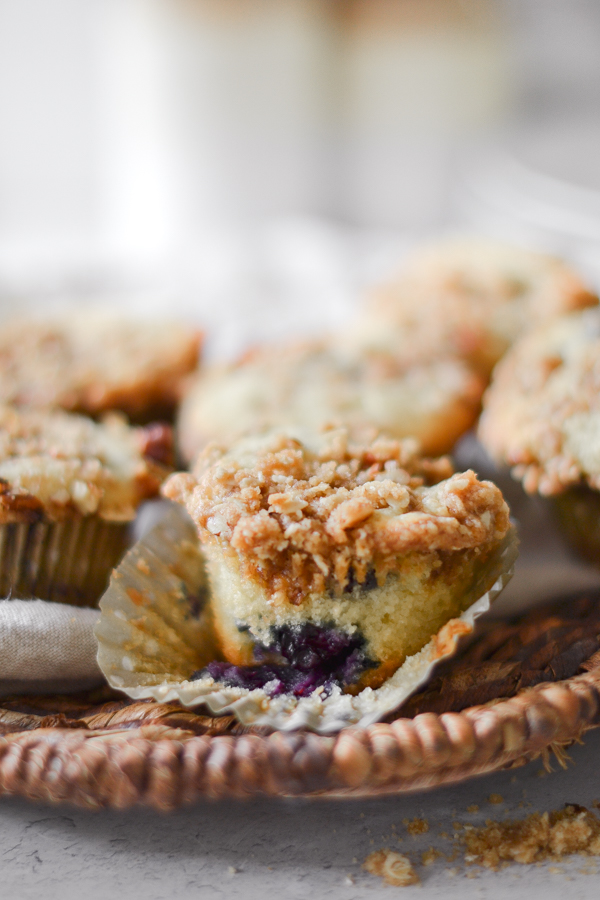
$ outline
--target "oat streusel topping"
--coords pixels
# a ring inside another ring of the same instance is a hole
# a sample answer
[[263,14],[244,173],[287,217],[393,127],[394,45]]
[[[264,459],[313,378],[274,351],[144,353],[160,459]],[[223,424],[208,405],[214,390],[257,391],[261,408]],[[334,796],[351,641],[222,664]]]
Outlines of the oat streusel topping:
[[513,467],[513,474],[522,481],[526,491],[550,495],[560,493],[570,486],[586,481],[592,488],[600,489],[600,306],[563,317],[522,339],[496,369],[492,385],[488,392],[480,427],[480,439],[494,458]]
[[106,520],[128,521],[134,518],[137,507],[145,499],[155,495],[169,468],[172,445],[171,430],[164,424],[132,429],[121,416],[112,415],[99,424],[85,417],[62,412],[20,411],[0,405],[0,523],[40,519],[55,520],[74,515],[97,515]]
[[406,355],[432,359],[441,353],[452,354],[467,360],[487,376],[495,364],[517,337],[533,325],[547,321],[562,313],[596,304],[597,297],[575,272],[559,259],[494,241],[473,239],[446,239],[416,251],[408,260],[396,279],[374,291],[364,317],[359,323],[357,339],[382,345],[394,339]]
[[166,495],[184,504],[197,525],[202,540],[218,540],[237,555],[244,573],[267,584],[272,597],[299,603],[309,591],[343,590],[352,580],[362,584],[372,570],[380,585],[395,566],[397,557],[411,552],[452,551],[476,547],[502,538],[508,529],[508,509],[498,488],[489,482],[479,482],[472,471],[453,475],[449,459],[422,459],[413,440],[397,441],[381,437],[366,447],[350,444],[346,430],[337,428],[305,443],[281,431],[259,438],[246,438],[227,454],[212,445],[200,456],[193,474],[181,473],[171,477],[163,490]]
[[201,334],[193,329],[175,321],[128,318],[109,310],[91,308],[45,318],[26,316],[3,323],[0,333],[0,402],[41,409],[60,408],[96,415],[111,409],[121,410],[134,418],[144,418],[156,408],[165,413],[180,399],[184,379],[197,365]]

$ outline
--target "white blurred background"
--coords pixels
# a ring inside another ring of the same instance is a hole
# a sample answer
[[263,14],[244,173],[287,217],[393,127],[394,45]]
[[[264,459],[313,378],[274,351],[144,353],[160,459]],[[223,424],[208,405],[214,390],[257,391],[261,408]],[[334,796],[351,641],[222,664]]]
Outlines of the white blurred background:
[[140,308],[167,308],[191,313],[213,330],[218,351],[233,352],[242,342],[293,328],[308,330],[338,321],[366,284],[396,266],[404,249],[415,239],[453,228],[477,229],[566,253],[597,282],[600,275],[600,4],[591,0],[0,0],[0,296],[5,310],[67,298],[76,302],[107,296]]

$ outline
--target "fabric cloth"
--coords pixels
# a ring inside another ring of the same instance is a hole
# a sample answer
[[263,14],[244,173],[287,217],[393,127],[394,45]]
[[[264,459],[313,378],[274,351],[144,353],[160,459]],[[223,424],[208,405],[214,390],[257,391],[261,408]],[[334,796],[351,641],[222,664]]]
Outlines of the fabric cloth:
[[44,601],[39,599],[25,600],[0,600],[0,691],[5,693],[26,686],[36,690],[76,690],[86,688],[103,680],[96,660],[97,648],[94,627],[100,615],[98,610]]

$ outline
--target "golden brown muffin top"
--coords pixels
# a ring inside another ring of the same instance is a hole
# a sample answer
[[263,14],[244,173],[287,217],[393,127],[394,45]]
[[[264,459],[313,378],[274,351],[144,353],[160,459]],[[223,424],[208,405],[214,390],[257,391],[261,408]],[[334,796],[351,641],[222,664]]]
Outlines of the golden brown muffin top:
[[479,412],[485,382],[462,361],[441,355],[416,365],[399,354],[387,351],[349,352],[330,338],[257,347],[233,365],[219,365],[200,370],[193,380],[179,412],[178,427],[179,443],[185,459],[191,461],[211,440],[229,445],[247,433],[278,427],[299,426],[313,431],[329,425],[347,425],[355,436],[370,437],[379,430],[400,438],[415,435],[428,453],[437,454],[449,451],[460,436],[473,425]]
[[28,316],[3,323],[0,333],[0,402],[35,408],[62,408],[94,415],[112,409],[119,410],[138,420],[173,407],[180,397],[184,377],[196,367],[201,340],[200,332],[174,321],[128,318],[100,309],[92,308],[45,318]]
[[112,414],[100,424],[82,416],[62,412],[22,411],[0,405],[0,523],[44,520],[58,520],[80,515],[97,515],[106,520],[128,521],[134,518],[137,508],[142,501],[155,495],[169,470],[172,454],[172,437],[170,428],[164,424],[132,429],[120,415]]
[[600,489],[600,306],[564,316],[538,329],[518,342],[495,370],[493,382],[487,394],[479,431],[482,442],[495,460],[512,466],[514,476],[522,481],[526,491],[550,495],[560,493],[571,485],[586,482],[593,488]]
[[429,359],[440,353],[452,354],[469,362],[486,376],[518,336],[532,326],[568,311],[596,304],[599,299],[574,271],[562,261],[547,255],[486,239],[445,239],[419,250],[410,257],[396,278],[376,289],[356,330],[355,341],[383,345],[394,343],[409,355]]
[[185,505],[205,542],[217,540],[221,546],[237,555],[244,574],[265,583],[271,597],[299,604],[308,591],[342,590],[353,582],[362,583],[372,571],[381,585],[400,557],[412,552],[453,551],[477,547],[502,538],[508,529],[508,509],[498,488],[488,482],[479,482],[472,471],[454,475],[448,458],[434,460],[421,457],[414,441],[379,438],[366,446],[352,445],[344,428],[302,437],[281,431],[242,440],[227,453],[213,445],[200,456],[193,473],[177,473],[164,486],[165,495]]

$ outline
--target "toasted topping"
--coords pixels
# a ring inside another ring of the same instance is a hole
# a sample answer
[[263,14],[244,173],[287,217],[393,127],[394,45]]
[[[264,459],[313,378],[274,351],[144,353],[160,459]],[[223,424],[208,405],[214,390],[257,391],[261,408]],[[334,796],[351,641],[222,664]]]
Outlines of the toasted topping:
[[96,514],[105,520],[126,521],[133,519],[138,505],[145,499],[155,495],[168,470],[165,465],[172,455],[171,431],[165,426],[151,426],[147,428],[130,428],[124,419],[114,414],[100,424],[84,417],[61,412],[22,412],[0,405],[0,523],[44,518],[54,520],[74,515]]
[[448,459],[430,460],[419,456],[414,442],[380,438],[365,446],[350,444],[347,430],[338,428],[304,442],[281,431],[242,441],[228,454],[211,447],[199,458],[194,474],[173,475],[163,489],[166,495],[183,503],[198,526],[202,540],[216,539],[237,554],[244,573],[267,584],[272,598],[299,603],[308,591],[342,590],[351,582],[362,583],[373,570],[380,585],[395,567],[397,558],[411,552],[451,551],[474,547],[503,538],[508,528],[508,510],[498,489],[491,483],[479,482],[472,471],[454,475]]
[[182,405],[179,416],[179,440],[185,459],[190,460],[211,441],[229,445],[247,433],[257,433],[267,428],[297,426],[316,431],[324,426],[341,425],[349,427],[357,440],[370,440],[379,429],[398,439],[416,435],[428,454],[447,452],[476,419],[484,386],[482,380],[464,363],[440,353],[415,365],[396,352],[376,350],[358,353],[341,347],[330,339],[275,345],[254,350],[234,365],[219,365],[198,372]]
[[396,278],[373,293],[366,315],[357,328],[356,339],[363,344],[387,346],[391,343],[401,347],[406,354],[428,359],[440,354],[453,354],[472,363],[486,375],[515,339],[532,325],[543,322],[562,313],[597,303],[597,297],[575,272],[559,259],[495,241],[471,238],[445,240],[420,249],[407,262]]
[[494,458],[513,467],[513,475],[522,480],[525,490],[549,495],[560,493],[569,486],[585,481],[593,488],[600,489],[600,306],[559,318],[522,339],[496,369],[493,383],[486,397],[486,408],[480,424],[480,439]]
[[27,317],[2,324],[0,331],[0,402],[37,408],[61,408],[95,414],[112,409],[122,410],[136,419],[156,409],[167,411],[179,400],[184,377],[196,367],[201,337],[197,331],[171,321],[125,318],[103,310],[91,309],[45,319]]

